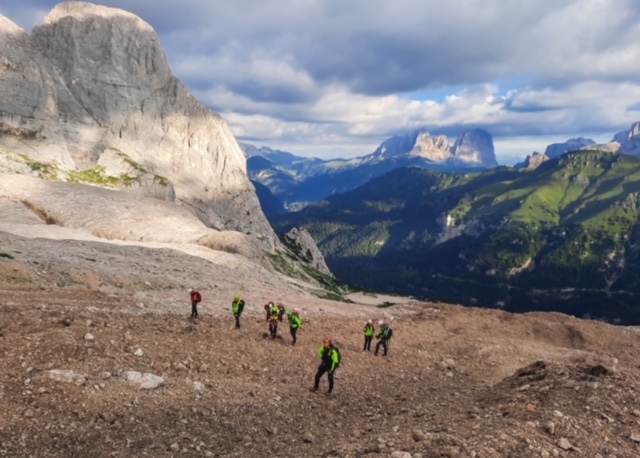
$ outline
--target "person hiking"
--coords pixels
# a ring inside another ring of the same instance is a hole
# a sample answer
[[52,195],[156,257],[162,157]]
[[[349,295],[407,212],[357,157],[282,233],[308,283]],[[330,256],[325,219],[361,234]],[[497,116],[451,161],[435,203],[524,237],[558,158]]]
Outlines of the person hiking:
[[292,339],[292,345],[295,345],[297,340],[297,332],[299,328],[303,325],[302,321],[299,315],[299,309],[295,309],[292,311],[287,312],[287,317],[289,322],[290,332]]
[[375,334],[375,328],[373,324],[373,320],[369,319],[365,325],[364,330],[364,344],[363,351],[371,351],[371,346],[372,340]]
[[334,375],[341,362],[341,358],[339,350],[333,343],[332,339],[329,337],[323,338],[323,344],[318,351],[321,361],[314,379],[314,385],[309,391],[318,392],[321,378],[326,372],[328,374],[329,386],[327,393],[332,393],[334,386]]
[[280,322],[281,313],[280,308],[272,303],[271,302],[272,306],[270,308],[268,318],[269,328],[269,332],[272,339],[275,339],[277,335],[277,329],[279,320]]
[[380,320],[378,324],[380,327],[380,331],[376,337],[378,340],[375,350],[374,355],[378,355],[380,347],[384,348],[383,349],[383,356],[387,356],[388,351],[390,343],[390,339],[392,335],[392,331],[386,323]]
[[238,329],[240,328],[240,318],[244,308],[245,303],[243,299],[242,299],[240,295],[236,295],[233,300],[231,309],[233,314],[235,318],[235,328]]
[[202,297],[198,290],[190,287],[188,290],[190,294],[190,298],[192,307],[191,318],[195,318],[197,319],[199,315],[197,305],[202,301]]
[[275,304],[271,301],[264,305],[264,309],[266,314],[266,321],[268,322],[270,317],[271,311],[271,309],[274,305]]

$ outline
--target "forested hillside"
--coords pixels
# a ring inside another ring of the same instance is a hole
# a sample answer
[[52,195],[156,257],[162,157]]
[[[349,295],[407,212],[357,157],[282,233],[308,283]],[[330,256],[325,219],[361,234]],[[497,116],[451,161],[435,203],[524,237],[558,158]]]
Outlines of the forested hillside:
[[476,173],[448,174],[413,168],[395,170],[350,192],[330,198],[296,213],[272,217],[272,223],[279,233],[293,226],[304,226],[315,238],[330,267],[339,279],[367,288],[486,307],[498,307],[514,311],[551,310],[627,323],[640,323],[640,308],[634,299],[640,290],[638,214],[640,198],[640,160],[635,157],[596,151],[568,153],[531,171],[504,167]]

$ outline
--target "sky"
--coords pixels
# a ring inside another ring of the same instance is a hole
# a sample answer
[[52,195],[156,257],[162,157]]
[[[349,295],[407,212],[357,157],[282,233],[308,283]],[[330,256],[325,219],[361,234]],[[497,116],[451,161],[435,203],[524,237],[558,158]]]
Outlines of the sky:
[[[603,143],[640,120],[640,0],[201,0],[103,0],[95,3],[120,8],[138,15],[157,31],[173,72],[203,104],[222,115],[239,141],[324,159],[356,157],[371,153],[387,138],[421,128],[454,139],[466,129],[483,128],[493,135],[498,163],[511,164],[554,143],[581,136]],[[58,2],[53,0],[0,0],[0,13],[30,32]]]

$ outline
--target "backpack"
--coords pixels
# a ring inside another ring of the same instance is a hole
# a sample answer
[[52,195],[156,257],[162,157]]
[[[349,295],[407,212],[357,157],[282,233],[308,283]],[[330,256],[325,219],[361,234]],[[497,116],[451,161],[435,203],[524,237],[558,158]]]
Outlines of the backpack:
[[338,369],[341,363],[341,355],[339,349],[339,348],[334,346],[333,349],[333,351],[337,354],[338,358],[338,362],[336,365],[336,370]]
[[391,338],[393,334],[393,330],[390,328],[388,328],[386,336],[386,340],[392,339]]
[[241,299],[238,305],[238,309],[239,313],[242,313],[244,309],[245,304],[244,300]]

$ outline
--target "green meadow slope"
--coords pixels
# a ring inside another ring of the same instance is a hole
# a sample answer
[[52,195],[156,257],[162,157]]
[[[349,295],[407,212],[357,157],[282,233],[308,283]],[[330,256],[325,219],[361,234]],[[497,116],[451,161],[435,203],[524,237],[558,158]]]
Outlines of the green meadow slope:
[[413,168],[395,170],[350,192],[333,197],[296,213],[272,217],[272,223],[279,233],[297,225],[304,227],[314,236],[330,267],[340,280],[366,288],[486,307],[498,307],[513,311],[550,310],[626,323],[640,323],[640,309],[633,300],[640,289],[638,214],[640,203],[640,160],[635,157],[597,151],[568,153],[531,171],[502,167],[479,173],[449,174]]

